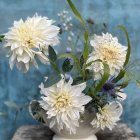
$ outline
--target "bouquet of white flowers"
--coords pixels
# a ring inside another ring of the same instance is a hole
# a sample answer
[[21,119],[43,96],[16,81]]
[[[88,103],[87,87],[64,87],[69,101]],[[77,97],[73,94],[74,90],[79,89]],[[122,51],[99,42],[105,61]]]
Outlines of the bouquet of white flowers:
[[[36,119],[41,120],[49,126],[56,134],[53,140],[65,140],[69,139],[92,140],[96,139],[94,133],[101,129],[103,130],[107,127],[111,130],[120,119],[123,109],[121,104],[126,98],[126,94],[122,91],[129,84],[130,78],[128,75],[127,68],[129,62],[131,46],[129,37],[127,31],[124,26],[118,26],[125,34],[127,41],[127,46],[120,44],[117,37],[113,37],[110,33],[103,33],[100,35],[90,35],[85,22],[71,0],[67,0],[70,7],[76,17],[80,22],[83,29],[83,34],[79,34],[83,37],[81,45],[83,46],[83,50],[77,53],[72,48],[68,48],[65,54],[61,48],[58,54],[53,46],[58,45],[61,41],[59,34],[71,29],[73,25],[71,22],[71,18],[66,18],[67,11],[58,14],[64,24],[58,27],[54,25],[54,21],[36,14],[32,17],[28,17],[25,21],[21,20],[15,21],[13,27],[11,27],[7,33],[1,36],[1,41],[5,41],[4,46],[9,49],[9,62],[11,70],[15,64],[18,69],[26,73],[33,64],[36,68],[38,65],[36,59],[38,59],[43,63],[48,65],[46,66],[51,66],[51,71],[55,71],[53,76],[46,75],[44,83],[40,84],[39,89],[40,87],[41,99],[38,101],[34,101],[31,103],[29,108],[32,116]],[[72,45],[72,40],[77,36],[70,30],[68,37],[67,45]]]

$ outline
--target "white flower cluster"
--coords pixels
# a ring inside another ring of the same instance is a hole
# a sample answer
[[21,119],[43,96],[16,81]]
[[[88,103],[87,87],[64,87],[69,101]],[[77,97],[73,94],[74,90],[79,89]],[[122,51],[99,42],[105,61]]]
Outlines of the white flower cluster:
[[[42,17],[37,15],[37,14],[31,18],[27,18],[24,22],[23,20],[15,21],[13,27],[10,28],[8,33],[5,34],[5,47],[9,48],[10,52],[9,53],[10,59],[9,61],[11,70],[15,64],[18,69],[27,72],[31,64],[37,66],[36,59],[37,56],[42,62],[48,63],[48,58],[42,52],[48,53],[48,46],[54,46],[59,43],[59,39],[58,35],[60,28],[54,25],[53,26],[54,21],[50,20],[46,17]],[[66,129],[71,133],[76,133],[76,130],[79,125],[79,121],[81,116],[85,111],[85,107],[92,99],[89,95],[85,95],[83,92],[86,87],[86,82],[79,85],[72,85],[73,81],[71,77],[67,83],[62,75],[62,79],[57,83],[51,86],[52,87],[45,88],[43,84],[40,85],[42,97],[41,96],[42,100],[40,102],[41,107],[46,111],[47,117],[50,121],[50,127],[57,127],[58,130]],[[88,58],[87,63],[94,62],[87,68],[94,72],[94,80],[100,80],[103,74],[104,70],[103,64],[95,60],[100,60],[108,64],[110,71],[110,77],[117,76],[120,71],[123,67],[125,61],[127,48],[119,43],[117,38],[108,33],[99,36],[95,35],[91,38],[90,43],[93,49]],[[99,112],[95,114],[96,116],[91,123],[92,126],[103,129],[106,127],[112,129],[113,127],[119,119],[122,112],[122,105],[118,102],[111,102],[99,108]],[[68,13],[67,11],[63,11],[57,15],[62,18],[61,19],[63,23],[64,31],[70,31],[68,39],[70,42],[74,33],[71,30],[72,26],[71,17],[67,17]],[[120,90],[113,87],[110,83],[110,81],[104,85],[102,90],[106,93],[106,89],[110,88],[109,94],[116,92],[117,97],[118,101],[126,99],[126,95]]]
[[68,42],[71,42],[74,35],[74,34],[72,30],[73,26],[72,22],[72,18],[73,17],[69,16],[69,12],[65,10],[61,11],[59,14],[58,12],[58,16],[59,16],[62,27],[62,31],[66,31],[68,34],[68,38],[67,36]]
[[72,29],[71,28],[73,27],[73,25],[71,21],[72,21],[72,17],[70,15],[69,17],[69,12],[65,10],[61,11],[63,12],[58,13],[58,17],[59,16],[61,21],[64,28],[63,27],[64,31],[68,31]]
[[[56,84],[48,88],[45,88],[43,83],[39,86],[41,90],[42,98],[41,96],[42,100],[40,102],[41,107],[46,111],[47,117],[50,122],[49,126],[51,128],[55,127],[56,128],[60,131],[64,129],[64,128],[72,134],[75,134],[77,129],[79,126],[80,119],[80,115],[84,113],[85,111],[85,105],[89,103],[92,99],[90,96],[86,95],[82,92],[86,87],[86,86],[85,82],[79,85],[70,85],[73,83],[73,79],[71,77],[68,82],[64,82],[66,81],[62,75],[62,79]],[[118,102],[113,101],[108,104],[107,104],[102,108],[100,108],[98,113],[96,113],[96,115],[91,124],[94,128],[100,128],[104,130],[107,126],[111,131],[114,126],[115,126],[117,121],[119,121],[123,110],[122,105]]]

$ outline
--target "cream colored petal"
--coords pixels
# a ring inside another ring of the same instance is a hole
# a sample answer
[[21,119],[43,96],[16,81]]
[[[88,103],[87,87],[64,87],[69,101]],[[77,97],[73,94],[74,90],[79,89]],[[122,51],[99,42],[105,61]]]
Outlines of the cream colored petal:
[[25,52],[20,56],[17,56],[17,61],[20,62],[27,63],[31,60],[30,59],[29,55]]

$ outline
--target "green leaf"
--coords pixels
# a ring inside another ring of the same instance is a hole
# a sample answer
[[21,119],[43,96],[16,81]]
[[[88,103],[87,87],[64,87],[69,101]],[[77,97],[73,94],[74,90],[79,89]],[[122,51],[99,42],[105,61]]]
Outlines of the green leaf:
[[115,83],[116,83],[123,78],[125,74],[125,70],[122,69],[118,75],[113,81]]
[[61,80],[61,75],[59,75],[54,73],[50,75],[49,74],[47,81],[44,83],[45,87],[49,87],[57,83]]
[[58,57],[58,59],[67,58],[72,58],[78,70],[81,70],[80,65],[80,64],[79,60],[77,56],[71,53],[68,54],[66,53],[62,54],[61,53]]
[[131,50],[131,44],[128,33],[125,27],[121,25],[117,26],[124,32],[127,40],[127,44],[128,48],[127,50],[126,59],[124,64],[124,68],[128,63],[130,58]]
[[92,61],[90,61],[90,62],[86,64],[86,68],[93,64],[95,62],[103,62],[99,59],[96,60]]
[[14,109],[18,111],[21,109],[19,107],[15,102],[11,101],[5,101],[4,104],[8,107]]
[[62,66],[62,70],[65,72],[68,72],[72,70],[73,66],[72,64],[71,66],[71,62],[69,58],[65,59],[65,60]]
[[4,35],[0,35],[0,38],[4,38],[6,36]]
[[71,0],[67,0],[70,7],[74,14],[81,23],[84,29],[84,44],[85,42],[84,47],[83,56],[85,60],[85,63],[87,61],[89,53],[89,34],[85,26],[85,23],[82,17],[78,11],[75,6],[72,2]]
[[126,81],[118,85],[121,89],[123,89],[127,87],[129,83],[129,81]]
[[93,72],[94,71],[87,69],[85,71],[86,76],[86,80],[93,79]]
[[[127,67],[125,66],[129,63],[131,50],[131,45],[128,33],[125,27],[121,25],[119,25],[118,28],[120,28],[125,34],[127,40],[127,44],[128,48],[127,50],[126,59],[124,63],[123,67]],[[123,78],[126,72],[123,68],[118,75],[118,76],[112,81],[116,83]]]
[[86,68],[92,65],[93,62],[96,62],[94,61],[90,61],[90,62],[86,64]]
[[85,63],[87,61],[89,53],[89,33],[85,30],[84,36],[85,42],[83,54],[83,56],[85,60]]
[[48,49],[49,54],[48,58],[49,58],[50,63],[54,69],[59,75],[60,71],[58,67],[56,62],[57,58],[56,52],[54,50],[50,45]]
[[55,51],[54,50],[50,45],[48,49],[49,55],[49,59],[54,62],[57,60],[57,56]]
[[124,80],[120,83],[115,85],[121,88],[122,89],[126,88],[128,85],[130,81],[129,77],[125,76],[124,75]]
[[84,21],[82,17],[78,11],[75,6],[71,0],[67,0],[68,3],[70,7],[74,14],[81,23],[84,28],[85,26],[85,25]]
[[80,67],[82,68],[84,64],[84,59],[83,54],[80,58]]
[[122,89],[127,87],[130,81],[130,76],[129,78],[128,72],[125,72],[125,74],[122,81],[121,86],[120,85],[121,89]]
[[72,85],[76,85],[82,83],[83,81],[83,77],[77,77],[73,79],[73,81]]
[[0,35],[0,42],[2,42],[5,36],[4,35]]
[[100,91],[100,90],[108,79],[110,75],[110,71],[109,66],[105,63],[102,62],[104,66],[104,73],[102,77],[102,78],[97,85],[94,90],[94,93],[92,93],[96,95],[97,92]]

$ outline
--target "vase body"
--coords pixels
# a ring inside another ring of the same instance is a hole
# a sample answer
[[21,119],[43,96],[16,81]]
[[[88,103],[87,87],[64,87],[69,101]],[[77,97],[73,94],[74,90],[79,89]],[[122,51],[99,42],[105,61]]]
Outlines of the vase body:
[[[58,127],[54,127],[50,129],[55,132],[55,134],[53,138],[53,140],[97,140],[97,138],[95,134],[99,131],[99,129],[93,128],[91,124],[90,124],[93,119],[95,116],[95,114],[91,114],[85,113],[83,117],[82,115],[83,119],[84,117],[83,121],[81,121],[78,128],[77,129],[76,134],[71,134],[66,130],[64,129],[60,131],[56,128]],[[46,118],[45,122],[48,123],[48,121]]]
[[93,134],[89,136],[84,136],[83,138],[79,137],[74,137],[76,138],[72,137],[74,138],[68,137],[63,137],[55,134],[53,138],[53,140],[97,140],[97,139],[96,135]]
[[[56,126],[52,128],[50,129],[55,132],[55,134],[53,138],[53,140],[97,140],[97,138],[95,134],[99,131],[99,129],[93,128],[91,124],[91,122],[94,118],[95,117],[95,113],[88,113],[88,111],[85,111],[84,115],[83,113],[82,116],[82,121],[79,122],[79,126],[76,131],[76,134],[71,134],[66,130],[64,129],[60,131],[57,128],[60,126]],[[31,115],[34,119],[36,119],[34,115],[33,110],[38,107],[39,109],[39,103],[36,101],[32,101],[29,106],[29,111]],[[45,123],[45,126],[46,124],[49,128],[49,124],[50,120],[48,120],[45,112],[41,112],[43,119]]]
[[53,140],[97,140],[97,138],[95,134],[97,131],[98,130],[94,130],[90,128],[88,127],[90,126],[85,126],[84,128],[84,124],[83,126],[79,126],[77,130],[76,134],[71,134],[71,135],[66,131],[64,130],[59,132],[55,132],[55,135],[53,136]]

